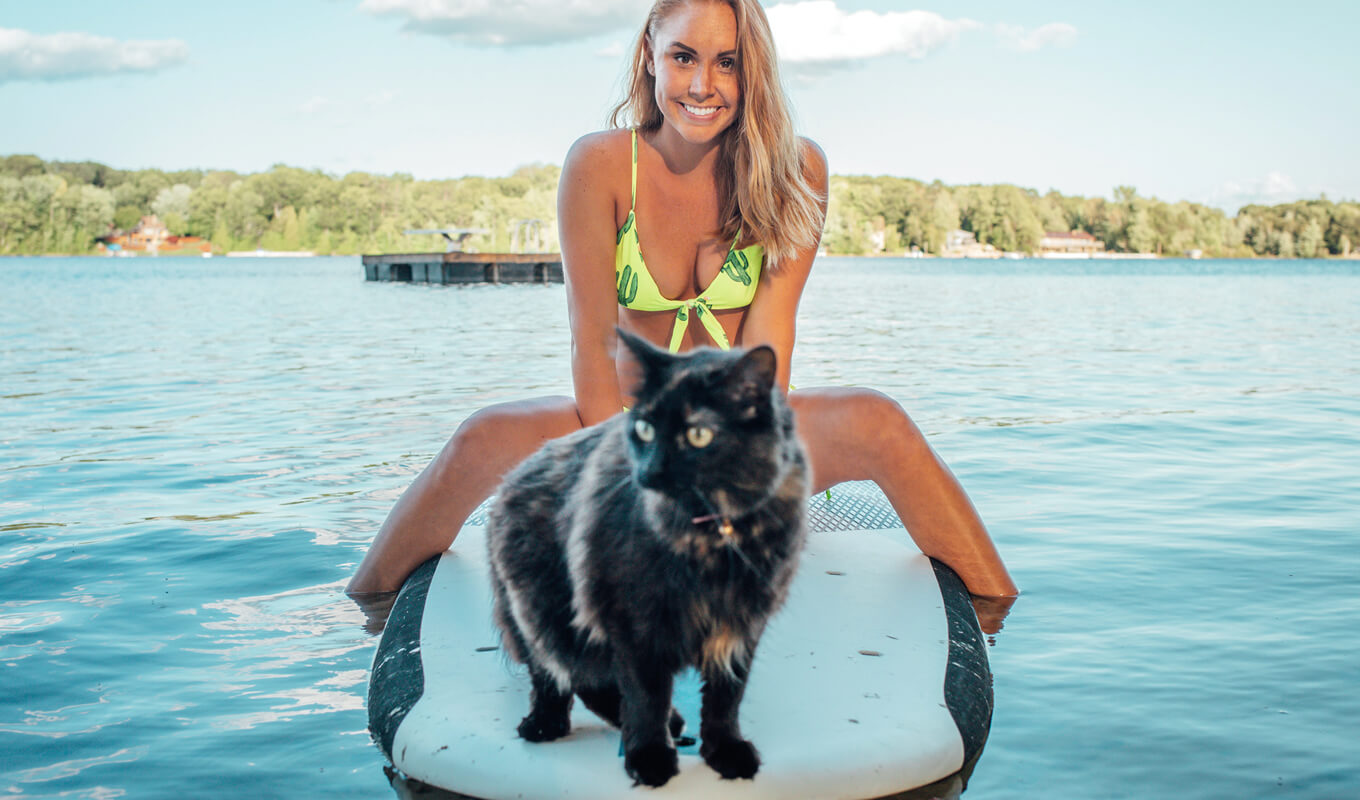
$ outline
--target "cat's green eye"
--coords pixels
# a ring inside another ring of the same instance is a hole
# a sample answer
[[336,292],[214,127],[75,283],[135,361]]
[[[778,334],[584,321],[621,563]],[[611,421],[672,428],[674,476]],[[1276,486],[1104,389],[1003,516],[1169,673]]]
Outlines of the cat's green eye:
[[690,445],[696,448],[702,448],[708,446],[712,441],[714,437],[714,433],[710,428],[695,426],[690,426],[686,432],[686,438]]
[[655,436],[655,432],[653,427],[647,420],[639,419],[634,422],[634,431],[639,440],[643,442],[651,442]]

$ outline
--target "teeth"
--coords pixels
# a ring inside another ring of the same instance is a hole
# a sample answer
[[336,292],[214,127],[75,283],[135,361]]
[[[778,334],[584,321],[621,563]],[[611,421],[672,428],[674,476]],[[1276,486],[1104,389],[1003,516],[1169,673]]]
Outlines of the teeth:
[[716,113],[719,109],[718,107],[706,107],[702,108],[682,103],[682,106],[689,112],[698,116],[709,116]]

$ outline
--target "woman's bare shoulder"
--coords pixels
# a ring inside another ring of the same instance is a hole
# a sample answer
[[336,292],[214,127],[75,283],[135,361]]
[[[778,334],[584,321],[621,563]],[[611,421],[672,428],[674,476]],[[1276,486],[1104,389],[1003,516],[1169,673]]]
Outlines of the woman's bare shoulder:
[[631,162],[631,147],[628,141],[630,133],[627,129],[611,129],[587,134],[577,139],[568,152],[563,169],[577,169],[593,172],[610,169],[621,164],[627,167]]
[[804,175],[808,180],[820,185],[825,185],[828,175],[828,162],[825,154],[821,147],[813,140],[806,137],[800,137],[799,140],[802,154]]

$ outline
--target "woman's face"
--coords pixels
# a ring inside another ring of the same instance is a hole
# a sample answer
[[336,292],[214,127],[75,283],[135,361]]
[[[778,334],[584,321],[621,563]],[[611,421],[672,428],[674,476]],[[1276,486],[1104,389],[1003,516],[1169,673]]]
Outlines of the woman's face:
[[678,7],[660,21],[649,42],[648,72],[655,78],[655,100],[666,122],[687,141],[697,144],[713,141],[737,119],[741,98],[735,13],[726,3],[695,0]]

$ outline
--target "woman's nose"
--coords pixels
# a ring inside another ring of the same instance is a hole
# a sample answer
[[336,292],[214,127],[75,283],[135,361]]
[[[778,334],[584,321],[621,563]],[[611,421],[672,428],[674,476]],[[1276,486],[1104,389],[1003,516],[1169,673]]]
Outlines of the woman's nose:
[[707,68],[701,66],[694,71],[691,82],[690,93],[697,99],[704,99],[711,95],[712,81]]

